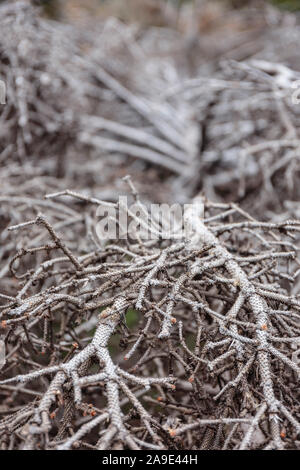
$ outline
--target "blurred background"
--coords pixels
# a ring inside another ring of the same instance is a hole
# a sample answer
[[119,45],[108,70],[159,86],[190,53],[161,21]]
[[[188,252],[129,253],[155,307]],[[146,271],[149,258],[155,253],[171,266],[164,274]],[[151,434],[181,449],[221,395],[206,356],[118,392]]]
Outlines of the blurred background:
[[[208,3],[212,5],[212,9],[220,9],[221,11],[225,8],[243,8],[255,3],[258,5],[264,1],[260,0],[225,0],[213,0],[209,1],[189,0],[89,0],[85,1],[81,0],[36,0],[37,3],[43,4],[46,14],[53,16],[63,16],[71,17],[80,14],[89,14],[102,16],[111,15],[117,16],[121,19],[127,21],[144,21],[151,24],[159,24],[164,21],[163,16],[163,10],[167,7],[177,9],[183,8],[188,4],[192,5]],[[295,11],[300,11],[300,0],[266,0],[271,4],[284,10]]]
[[[0,76],[7,86],[7,106],[0,109],[0,118],[3,122],[0,145],[0,164],[11,175],[8,165],[12,162],[34,166],[43,178],[54,177],[55,189],[76,188],[112,201],[128,187],[121,182],[124,175],[131,174],[143,198],[156,202],[185,202],[202,190],[211,199],[239,202],[248,210],[264,218],[269,216],[267,210],[285,213],[287,203],[289,213],[300,196],[298,159],[286,154],[282,145],[271,151],[265,148],[266,142],[295,137],[300,123],[300,106],[292,102],[293,88],[300,76],[299,43],[300,33],[299,24],[300,0],[21,0],[1,3]],[[262,153],[250,148],[246,160],[243,149],[262,143]],[[281,179],[281,161],[287,163],[286,178]],[[263,170],[271,165],[272,172],[266,176]]]
[[[262,0],[209,0],[127,0],[33,0],[34,3],[42,6],[46,15],[53,18],[75,19],[84,16],[94,16],[105,17],[109,15],[115,16],[124,21],[134,21],[143,22],[150,25],[156,25],[165,24],[165,8],[170,9],[179,10],[189,5],[199,6],[199,4],[207,4],[207,8],[211,11],[224,11],[224,9],[238,9],[254,5],[258,6],[265,1]],[[300,0],[265,0],[269,3],[281,9],[295,12],[300,10]],[[213,18],[206,17],[206,21],[210,22]]]

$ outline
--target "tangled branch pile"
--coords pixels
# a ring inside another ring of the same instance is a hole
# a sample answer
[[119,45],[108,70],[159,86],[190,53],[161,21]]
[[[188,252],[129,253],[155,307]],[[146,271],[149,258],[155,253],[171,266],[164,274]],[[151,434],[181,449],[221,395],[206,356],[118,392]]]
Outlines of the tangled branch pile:
[[[234,35],[221,51],[211,46],[208,57],[201,53],[202,38],[186,36],[169,28],[149,28],[145,30],[112,19],[86,30],[42,19],[26,1],[1,5],[0,24],[0,77],[7,84],[7,103],[0,111],[1,134],[0,155],[1,170],[0,339],[5,342],[6,356],[0,375],[0,444],[2,449],[259,449],[299,449],[299,314],[299,222],[295,219],[299,195],[298,106],[291,101],[292,86],[299,78],[299,65],[293,58],[298,49],[299,27],[267,7],[258,32],[249,13],[241,13],[253,27],[249,32]],[[147,229],[152,236],[144,242],[133,232],[128,239],[103,243],[95,231],[99,206],[121,211],[117,198],[120,192],[130,193],[143,212],[142,202],[130,179],[119,181],[129,171],[148,201],[193,201],[195,210],[188,211],[186,220],[193,235],[188,239],[164,239],[159,226],[155,230],[128,209],[127,217]],[[197,195],[202,189],[209,198]]]
[[[249,444],[270,448],[293,447],[300,429],[296,416],[300,412],[297,396],[300,303],[284,285],[293,283],[294,276],[288,267],[297,249],[289,239],[300,230],[300,222],[260,223],[243,213],[237,206],[205,202],[205,218],[195,217],[194,212],[188,215],[193,231],[193,250],[185,240],[176,243],[159,239],[141,243],[135,241],[90,248],[91,240],[87,240],[85,255],[81,250],[71,251],[44,215],[40,214],[33,220],[10,228],[13,230],[32,230],[36,241],[45,230],[50,241],[33,248],[22,248],[11,261],[9,268],[22,285],[15,298],[7,296],[7,304],[1,308],[2,330],[9,329],[9,342],[12,348],[7,358],[6,371],[14,372],[13,377],[0,381],[3,393],[8,392],[7,401],[26,395],[33,396],[33,401],[17,408],[16,412],[1,422],[2,442],[28,448],[52,448],[69,449],[73,445],[102,449],[123,445],[133,449],[152,448],[246,448]],[[109,353],[108,340],[120,328],[120,346],[126,353],[113,359]],[[124,324],[126,309],[137,309],[139,321],[132,332]],[[68,216],[70,239],[82,233],[82,221],[74,221],[74,214]],[[23,273],[18,273],[29,255],[37,260]],[[99,205],[101,201],[74,194],[81,200]],[[45,354],[42,368],[32,357]],[[191,349],[187,344],[190,336],[195,337],[195,347]],[[53,203],[58,215],[63,208]],[[36,383],[46,390],[42,393]]]

